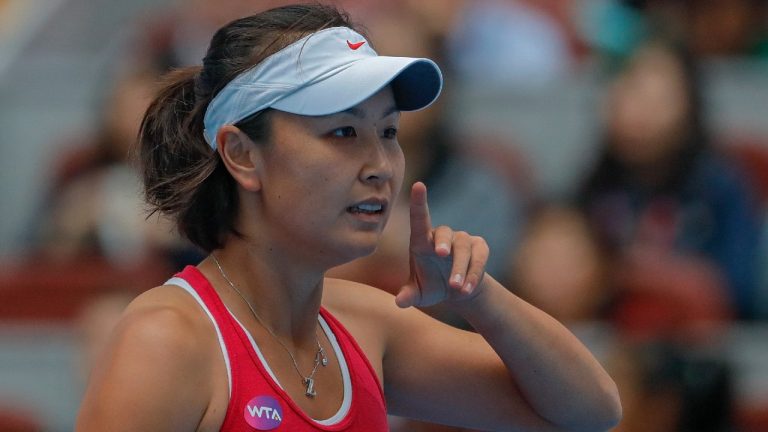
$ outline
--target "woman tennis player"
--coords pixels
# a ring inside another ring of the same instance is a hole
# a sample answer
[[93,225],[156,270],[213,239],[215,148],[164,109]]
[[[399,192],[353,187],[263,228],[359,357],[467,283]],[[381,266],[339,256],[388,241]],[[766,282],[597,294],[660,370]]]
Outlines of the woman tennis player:
[[[489,252],[484,239],[430,223],[425,184],[411,185],[410,279],[396,297],[369,286],[323,277],[327,269],[373,252],[404,177],[403,154],[396,138],[400,112],[424,108],[438,97],[443,81],[437,65],[426,59],[378,56],[371,45],[336,8],[314,5],[277,8],[232,22],[215,33],[202,66],[174,72],[144,117],[140,138],[146,197],[154,209],[173,217],[181,233],[210,254],[199,265],[187,267],[164,284],[139,296],[127,309],[99,366],[94,371],[78,417],[78,431],[387,431],[387,413],[453,425],[492,430],[561,431],[604,431],[617,423],[621,410],[614,382],[581,343],[555,320],[516,297],[483,271]],[[413,307],[445,303],[470,322],[479,333],[460,331],[432,319]]]

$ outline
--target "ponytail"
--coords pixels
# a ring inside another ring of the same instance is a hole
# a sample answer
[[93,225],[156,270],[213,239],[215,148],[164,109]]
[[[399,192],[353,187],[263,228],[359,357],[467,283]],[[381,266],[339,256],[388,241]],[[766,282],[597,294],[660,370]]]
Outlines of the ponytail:
[[143,173],[145,199],[149,203],[151,213],[160,212],[175,219],[180,233],[207,252],[221,247],[226,232],[232,230],[237,207],[237,196],[233,179],[229,176],[218,155],[203,138],[203,118],[205,106],[198,102],[195,93],[196,80],[201,67],[189,67],[170,72],[165,78],[163,88],[147,110],[139,132],[140,156]]

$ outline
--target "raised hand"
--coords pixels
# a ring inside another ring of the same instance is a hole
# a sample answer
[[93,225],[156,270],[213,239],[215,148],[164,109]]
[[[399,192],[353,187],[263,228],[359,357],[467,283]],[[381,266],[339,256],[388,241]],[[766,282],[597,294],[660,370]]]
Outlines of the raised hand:
[[429,306],[445,301],[461,301],[474,297],[480,291],[485,267],[489,254],[489,249],[485,240],[462,231],[455,231],[447,226],[432,227],[427,201],[427,189],[423,183],[417,182],[412,186],[410,200],[410,276],[408,282],[401,289],[396,298],[397,305],[404,308],[411,306]]

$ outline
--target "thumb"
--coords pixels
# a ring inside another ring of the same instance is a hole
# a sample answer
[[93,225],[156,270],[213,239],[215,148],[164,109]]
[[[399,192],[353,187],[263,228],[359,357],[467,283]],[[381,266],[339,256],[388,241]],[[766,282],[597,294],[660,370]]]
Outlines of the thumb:
[[407,308],[415,305],[419,299],[421,294],[417,284],[409,283],[403,286],[402,286],[399,292],[395,298],[395,301],[398,307],[403,308]]

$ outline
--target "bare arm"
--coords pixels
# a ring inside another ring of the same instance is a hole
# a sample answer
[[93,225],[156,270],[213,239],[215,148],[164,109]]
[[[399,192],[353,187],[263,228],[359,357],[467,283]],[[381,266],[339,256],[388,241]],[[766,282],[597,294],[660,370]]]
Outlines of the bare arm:
[[79,413],[76,427],[76,431],[196,431],[210,399],[210,389],[207,356],[199,338],[195,337],[194,324],[177,308],[161,306],[151,306],[146,294],[132,303],[113,335],[113,340],[99,366],[93,373]]
[[485,243],[480,239],[442,227],[433,230],[429,222],[425,188],[416,184],[412,196],[412,281],[398,294],[397,303],[402,307],[445,302],[468,320],[478,331],[480,335],[456,330],[438,323],[415,311],[391,312],[387,313],[390,330],[384,364],[385,381],[391,410],[400,414],[460,425],[496,430],[567,431],[604,431],[615,425],[622,414],[615,384],[586,348],[563,326],[555,320],[512,294],[483,271],[488,252]]

